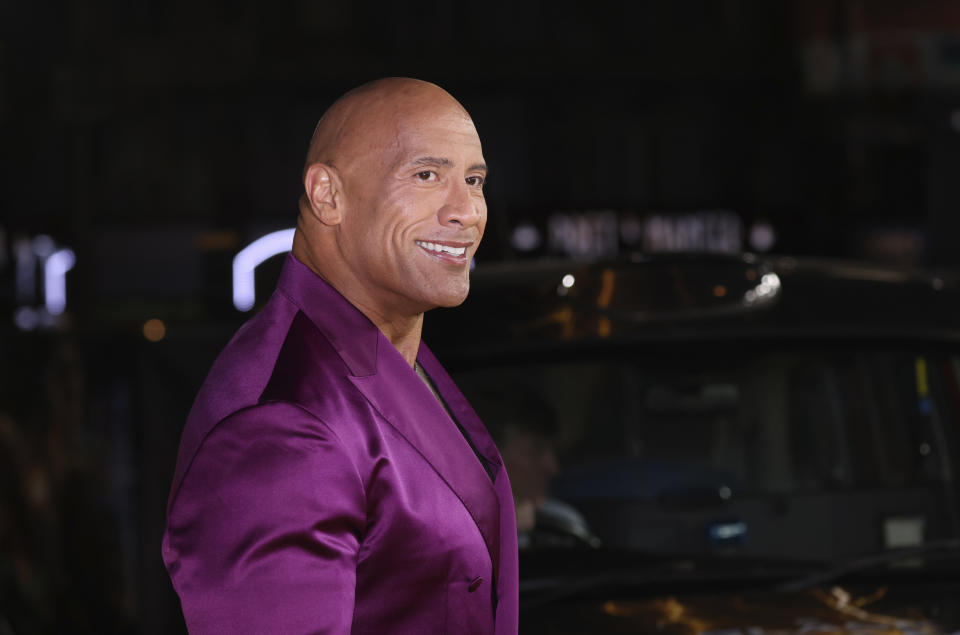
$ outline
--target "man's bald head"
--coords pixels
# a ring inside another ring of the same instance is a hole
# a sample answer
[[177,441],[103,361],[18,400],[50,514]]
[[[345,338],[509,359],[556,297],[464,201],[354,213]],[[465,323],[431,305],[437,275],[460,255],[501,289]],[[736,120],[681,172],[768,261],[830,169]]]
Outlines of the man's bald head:
[[469,119],[469,115],[460,103],[439,86],[425,81],[409,78],[384,78],[367,83],[349,91],[332,104],[318,122],[311,140],[304,169],[315,163],[324,163],[342,169],[351,161],[383,147],[384,143],[389,143],[406,118],[426,109],[444,105],[459,111],[465,117]]
[[309,266],[386,332],[398,324],[419,325],[423,312],[437,306],[453,306],[463,301],[469,288],[469,266],[482,237],[487,217],[483,191],[487,171],[480,140],[469,114],[452,96],[434,84],[413,79],[389,78],[363,85],[338,99],[321,118],[312,138],[304,172],[304,193],[300,201],[300,216],[293,246],[294,256]]

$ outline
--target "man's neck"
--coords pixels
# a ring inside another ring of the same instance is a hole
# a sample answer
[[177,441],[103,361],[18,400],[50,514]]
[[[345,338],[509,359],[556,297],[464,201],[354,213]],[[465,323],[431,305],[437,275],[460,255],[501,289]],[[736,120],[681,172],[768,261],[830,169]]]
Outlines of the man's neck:
[[421,338],[423,313],[412,318],[382,323],[378,322],[373,316],[367,315],[397,349],[410,366],[414,368]]

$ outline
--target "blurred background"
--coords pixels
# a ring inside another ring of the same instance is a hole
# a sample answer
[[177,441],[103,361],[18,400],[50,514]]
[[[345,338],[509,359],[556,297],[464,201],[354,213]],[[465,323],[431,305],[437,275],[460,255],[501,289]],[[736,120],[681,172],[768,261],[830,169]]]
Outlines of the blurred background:
[[[28,2],[0,1],[0,608],[0,633],[165,633],[182,631],[182,618],[159,555],[165,503],[182,422],[213,358],[248,314],[234,304],[233,256],[264,235],[294,226],[303,157],[316,120],[337,96],[362,82],[388,75],[412,76],[439,83],[459,99],[474,116],[492,172],[486,189],[490,218],[477,264],[546,258],[593,260],[640,252],[767,252],[860,259],[947,271],[960,265],[960,6],[952,0],[743,0],[452,2],[381,3],[313,0],[261,3],[242,0]],[[255,303],[268,296],[281,260],[273,257],[257,270]]]

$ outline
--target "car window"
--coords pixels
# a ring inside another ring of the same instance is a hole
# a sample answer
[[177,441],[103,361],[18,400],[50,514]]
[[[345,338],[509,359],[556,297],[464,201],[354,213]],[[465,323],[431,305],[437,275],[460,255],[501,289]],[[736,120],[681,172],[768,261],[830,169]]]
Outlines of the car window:
[[875,485],[901,485],[950,478],[949,454],[954,447],[957,428],[955,358],[898,351],[840,350],[774,351],[734,360],[702,354],[646,355],[599,360],[588,357],[574,361],[524,362],[475,369],[460,373],[457,378],[481,415],[491,407],[487,401],[509,399],[512,389],[538,393],[557,419],[556,447],[565,469],[608,460],[637,458],[721,471],[747,491],[799,491]]
[[[960,530],[953,482],[960,426],[957,357],[940,351],[866,345],[764,344],[693,345],[605,349],[540,359],[527,357],[461,369],[456,379],[496,438],[507,465],[521,517],[524,496],[540,509],[551,499],[571,505],[561,515],[597,532],[607,543],[630,547],[696,551],[715,547],[705,535],[714,528],[749,527],[750,537],[740,548],[745,553],[831,558],[873,551],[892,545],[888,529],[905,517],[928,540]],[[812,517],[824,524],[818,532],[807,530]],[[523,422],[537,420],[535,430]]]

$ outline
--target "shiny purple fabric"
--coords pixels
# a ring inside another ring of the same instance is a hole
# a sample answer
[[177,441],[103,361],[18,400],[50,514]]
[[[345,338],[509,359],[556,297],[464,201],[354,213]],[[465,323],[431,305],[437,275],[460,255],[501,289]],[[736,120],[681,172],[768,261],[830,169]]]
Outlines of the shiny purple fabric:
[[515,516],[509,482],[500,457],[484,426],[429,349],[422,344],[417,358],[480,454],[497,467],[493,482],[447,413],[383,334],[352,305],[297,260],[288,255],[276,292],[264,309],[241,328],[216,361],[197,398],[184,430],[170,496],[162,552],[191,633],[377,633],[516,634],[518,593]]

